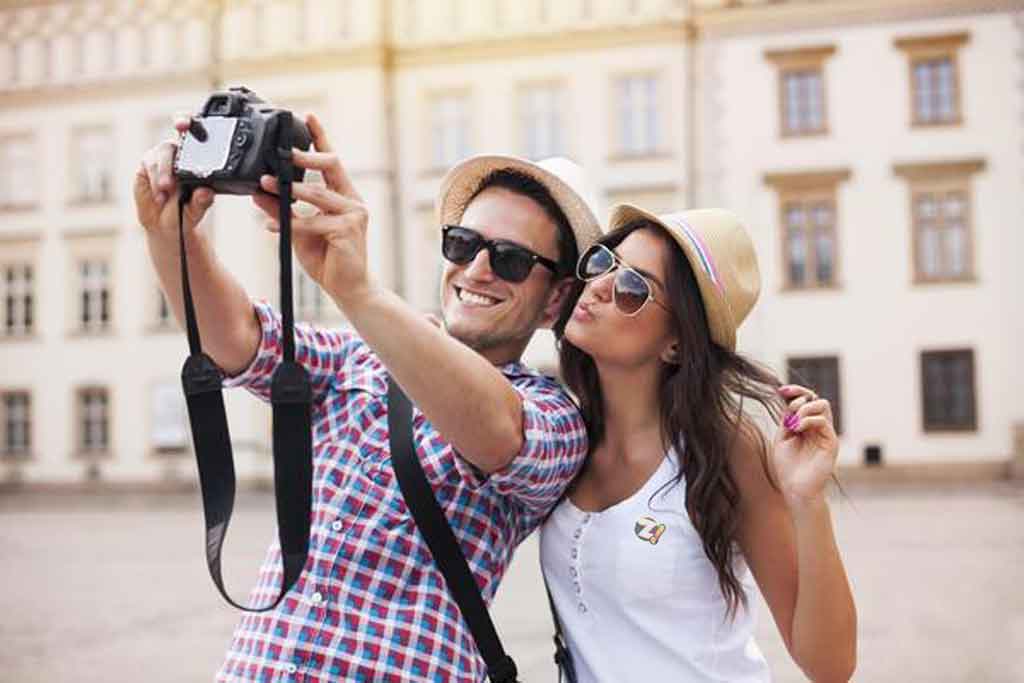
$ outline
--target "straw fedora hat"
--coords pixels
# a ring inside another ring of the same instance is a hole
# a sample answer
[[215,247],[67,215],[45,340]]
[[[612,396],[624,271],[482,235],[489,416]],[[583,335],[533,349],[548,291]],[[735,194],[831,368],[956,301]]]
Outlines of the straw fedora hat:
[[562,157],[554,157],[535,162],[511,156],[499,155],[478,155],[467,159],[454,166],[442,179],[438,203],[438,216],[442,225],[459,222],[470,199],[487,176],[497,170],[511,170],[529,176],[546,188],[565,215],[574,234],[580,254],[602,235],[600,224],[596,217],[592,193],[581,166],[570,160]]
[[617,204],[612,208],[609,226],[610,231],[639,219],[646,220],[664,229],[681,247],[697,280],[706,313],[712,339],[717,345],[735,351],[737,330],[755,304],[760,291],[760,275],[755,252],[750,237],[737,216],[725,209],[697,209],[662,215],[656,215],[631,204]]

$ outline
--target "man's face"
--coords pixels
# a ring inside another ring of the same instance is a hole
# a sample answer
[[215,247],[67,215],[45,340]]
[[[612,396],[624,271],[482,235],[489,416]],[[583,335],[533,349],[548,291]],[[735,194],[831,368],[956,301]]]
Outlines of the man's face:
[[[469,264],[459,265],[446,261],[441,284],[442,312],[446,329],[453,336],[498,364],[518,359],[536,328],[553,323],[565,286],[556,286],[556,275],[542,265],[536,263],[523,283],[515,283],[500,279],[491,268],[488,250],[482,249]],[[488,239],[509,241],[523,246],[537,254],[558,262],[557,227],[541,206],[529,198],[504,188],[492,187],[480,192],[465,209],[460,225],[474,229]]]

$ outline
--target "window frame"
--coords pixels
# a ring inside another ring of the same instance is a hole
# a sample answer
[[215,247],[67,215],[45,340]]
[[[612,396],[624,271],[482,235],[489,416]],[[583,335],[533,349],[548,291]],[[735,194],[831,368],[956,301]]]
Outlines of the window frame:
[[[925,285],[963,283],[973,283],[978,281],[978,262],[976,255],[973,213],[974,198],[972,176],[985,170],[987,165],[984,159],[977,158],[957,161],[913,163],[899,163],[893,165],[893,173],[907,182],[907,204],[911,249],[910,256],[911,280],[914,285]],[[917,218],[917,197],[924,193],[946,192],[957,191],[964,195],[964,218],[967,247],[967,270],[962,276],[926,276],[921,267],[919,225]]]
[[[969,433],[978,431],[977,359],[974,348],[965,347],[961,348],[933,349],[920,351],[919,357],[919,370],[921,413],[921,421],[922,431],[926,434],[949,433]],[[953,358],[959,356],[965,357],[968,361],[969,377],[970,414],[969,421],[960,423],[930,420],[928,409],[928,402],[927,363],[929,359],[937,359],[942,357]]]
[[[13,386],[0,389],[0,461],[11,462],[29,460],[33,458],[35,442],[35,429],[32,393],[30,388]],[[20,450],[8,450],[8,429],[9,417],[7,405],[7,399],[12,396],[22,396],[26,397],[25,439],[26,447]]]
[[[776,67],[776,82],[778,125],[778,134],[780,139],[802,138],[822,136],[830,134],[826,61],[836,53],[836,46],[833,44],[781,49],[764,50],[764,58]],[[820,126],[816,128],[792,129],[788,127],[786,84],[786,76],[804,72],[818,72],[820,81],[820,107],[821,115]]]
[[[843,407],[843,401],[842,396],[843,390],[841,357],[837,354],[833,355],[822,354],[815,355],[787,356],[786,361],[787,382],[793,384],[800,384],[813,390],[820,396],[828,399],[831,405],[835,430],[837,435],[842,436],[844,432]],[[833,393],[811,383],[815,377],[811,376],[797,377],[796,374],[801,371],[796,367],[800,364],[818,366],[810,374],[821,372],[821,367],[828,367],[830,372],[834,366],[835,376],[835,392]],[[804,384],[805,380],[809,384]]]
[[[964,122],[962,89],[963,83],[961,72],[959,54],[961,48],[969,42],[970,34],[964,31],[954,33],[920,36],[900,37],[893,40],[894,46],[906,54],[907,64],[910,127],[927,129],[941,127],[951,127],[962,126]],[[953,115],[951,119],[933,120],[921,118],[921,113],[917,106],[918,101],[915,74],[915,67],[922,62],[931,61],[942,58],[949,58],[953,74]]]
[[[76,386],[74,390],[73,430],[74,438],[74,452],[78,458],[105,458],[111,456],[114,433],[113,428],[113,393],[109,387],[98,383],[90,383]],[[85,440],[87,425],[85,424],[84,403],[85,397],[91,393],[102,393],[105,400],[103,417],[105,422],[105,442],[102,448],[86,448]]]
[[[778,204],[777,208],[779,259],[782,276],[780,289],[784,292],[834,291],[842,288],[843,262],[842,258],[839,184],[848,180],[851,176],[850,170],[845,168],[802,172],[782,172],[765,174],[764,182],[776,191]],[[795,283],[791,278],[788,234],[789,230],[786,214],[787,206],[795,201],[805,205],[824,200],[830,205],[832,217],[833,259],[831,281],[826,283],[818,282],[816,268],[812,269],[811,264],[816,265],[816,254],[811,240],[806,270],[812,275],[803,283]]]

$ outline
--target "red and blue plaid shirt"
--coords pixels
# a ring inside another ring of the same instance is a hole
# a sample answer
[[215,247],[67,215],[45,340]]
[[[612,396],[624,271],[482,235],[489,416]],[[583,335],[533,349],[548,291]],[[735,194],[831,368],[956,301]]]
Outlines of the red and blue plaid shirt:
[[[485,666],[403,499],[390,460],[387,421],[387,371],[372,350],[351,330],[324,330],[301,324],[296,325],[296,360],[309,370],[313,387],[314,488],[310,549],[303,574],[274,611],[241,617],[217,681],[409,681],[478,682],[485,678]],[[517,545],[539,524],[578,471],[587,450],[585,427],[573,402],[554,380],[515,363],[500,368],[522,398],[525,443],[521,451],[505,469],[486,477],[462,459],[418,410],[413,411],[414,442],[423,467],[486,600],[490,602]],[[258,354],[248,369],[224,384],[244,387],[268,401],[271,378],[281,356],[281,318],[264,302],[255,306],[263,331]],[[267,604],[275,597],[281,581],[279,544],[275,541],[269,549],[249,604]]]

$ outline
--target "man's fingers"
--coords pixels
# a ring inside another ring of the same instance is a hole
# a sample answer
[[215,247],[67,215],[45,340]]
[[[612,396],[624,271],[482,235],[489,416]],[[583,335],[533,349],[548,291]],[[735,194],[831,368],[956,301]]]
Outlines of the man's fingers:
[[333,149],[327,139],[326,133],[318,118],[313,114],[307,114],[306,122],[312,137],[314,149],[319,153],[327,155],[332,159],[324,168],[315,167],[323,173],[325,182],[329,188],[348,197],[361,201],[361,197],[354,187],[339,158],[333,153]]
[[[294,198],[304,201],[316,207],[322,212],[329,214],[339,214],[363,205],[356,199],[347,197],[329,188],[316,184],[292,183],[292,194]],[[261,179],[261,188],[266,192],[276,195],[280,189],[276,178],[265,174]]]
[[311,135],[313,144],[315,149],[320,152],[329,153],[334,152],[326,136],[324,128],[315,114],[309,113],[306,117],[306,124]]

